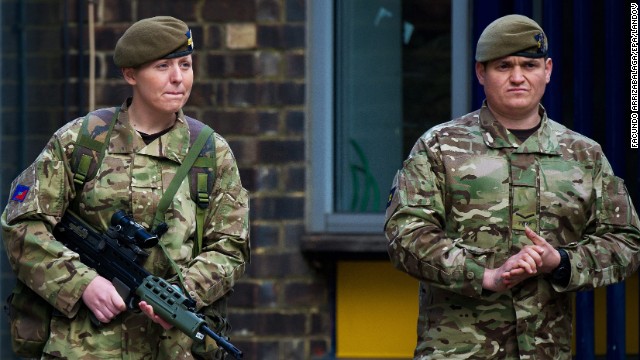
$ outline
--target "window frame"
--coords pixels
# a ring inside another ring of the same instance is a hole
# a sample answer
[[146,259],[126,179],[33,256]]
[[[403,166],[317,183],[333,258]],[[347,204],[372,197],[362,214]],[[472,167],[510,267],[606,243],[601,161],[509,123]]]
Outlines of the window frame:
[[[308,233],[382,234],[384,221],[384,213],[367,214],[334,212],[334,173],[333,160],[335,155],[334,132],[335,111],[334,96],[334,44],[335,30],[334,21],[335,1],[321,1],[307,0],[307,18],[309,23],[307,45],[308,55],[306,101],[308,105],[308,124],[306,138],[308,159],[306,216],[305,220]],[[452,44],[452,71],[451,78],[452,94],[457,94],[451,98],[451,118],[460,116],[470,111],[471,98],[472,70],[471,17],[470,0],[452,1],[451,38]]]

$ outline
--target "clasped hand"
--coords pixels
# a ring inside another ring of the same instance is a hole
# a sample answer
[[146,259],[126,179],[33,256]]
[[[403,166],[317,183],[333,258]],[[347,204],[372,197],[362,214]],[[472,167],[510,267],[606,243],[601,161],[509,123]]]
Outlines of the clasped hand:
[[[82,295],[82,299],[86,305],[100,322],[104,323],[108,323],[119,314],[127,309],[126,304],[111,282],[105,278],[98,276],[89,283]],[[169,329],[173,326],[154,313],[153,307],[142,300],[139,304],[141,311],[149,317],[154,322],[162,326],[165,330]]]
[[557,267],[560,262],[560,255],[556,249],[552,246],[543,238],[526,226],[525,231],[526,236],[533,242],[533,245],[527,245],[520,250],[517,254],[513,255],[504,263],[499,268],[493,269],[486,269],[483,279],[483,288],[493,291],[499,292],[509,289],[523,281],[531,277],[552,272]]

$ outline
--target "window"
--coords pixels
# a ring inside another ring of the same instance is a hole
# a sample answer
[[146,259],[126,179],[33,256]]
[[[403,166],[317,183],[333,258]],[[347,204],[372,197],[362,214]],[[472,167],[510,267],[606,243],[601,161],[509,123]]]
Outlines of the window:
[[308,203],[308,229],[312,232],[345,233],[381,233],[388,192],[395,173],[418,138],[429,128],[468,111],[471,62],[468,29],[468,5],[467,1],[431,0],[336,0],[332,2],[309,2],[310,29],[309,34],[309,139],[311,159],[310,196]]

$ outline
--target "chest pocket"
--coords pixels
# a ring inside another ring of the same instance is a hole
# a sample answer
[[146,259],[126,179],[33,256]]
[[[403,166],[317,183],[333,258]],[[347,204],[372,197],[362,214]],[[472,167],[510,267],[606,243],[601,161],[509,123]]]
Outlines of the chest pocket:
[[503,243],[508,233],[509,205],[509,180],[508,165],[505,157],[479,156],[448,157],[445,162],[448,191],[447,206],[447,231],[450,235],[462,238],[465,244],[479,248],[490,249],[496,247],[498,243]]
[[[144,227],[149,225],[162,192],[162,166],[155,158],[135,154],[132,158],[129,154],[108,154],[104,159],[95,178],[86,183],[84,190],[80,195],[86,212],[105,213],[110,214],[119,209],[131,209],[132,213]],[[104,219],[107,223],[111,219]]]
[[539,206],[538,197],[538,165],[533,154],[528,154],[514,153],[510,155],[510,167],[512,187],[512,199],[511,224],[512,230],[524,231],[527,226],[537,232],[539,229],[538,206]]
[[129,157],[121,154],[111,154],[106,156],[100,167],[96,171],[95,177],[84,184],[81,192],[77,195],[83,208],[83,213],[91,214],[92,217],[104,217],[102,220],[104,224],[109,224],[111,214],[119,209],[126,208],[125,205],[129,203],[131,195],[130,182],[131,162]]
[[132,163],[131,182],[131,207],[134,217],[141,219],[151,219],[152,214],[154,214],[163,192],[162,185],[162,163],[153,157],[136,154],[134,154]]
[[556,242],[552,245],[563,245],[574,241],[578,241],[590,217],[595,199],[591,170],[586,168],[584,163],[559,159],[540,159],[540,210],[541,230],[555,238],[547,239]]

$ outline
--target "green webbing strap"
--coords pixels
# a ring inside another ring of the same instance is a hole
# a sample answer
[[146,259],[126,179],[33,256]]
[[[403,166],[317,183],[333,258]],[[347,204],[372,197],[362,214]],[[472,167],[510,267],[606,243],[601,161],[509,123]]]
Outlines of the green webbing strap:
[[[154,232],[157,230],[158,226],[164,223],[165,218],[165,214],[183,180],[187,175],[198,157],[207,140],[213,133],[213,129],[205,125],[201,130],[180,167],[178,169],[174,177],[159,202],[152,227]],[[182,273],[178,267],[169,255],[163,243],[159,242],[160,247],[177,275],[184,290],[185,285]],[[198,229],[203,221],[199,221],[198,217],[204,215],[198,215],[201,209],[198,205],[196,219],[198,236],[200,237],[203,233]],[[201,237],[194,243],[201,242]],[[196,244],[193,245],[195,249]]]
[[[120,109],[116,108],[110,123],[104,142],[99,141],[92,138],[88,131],[89,120],[90,113],[85,116],[76,143],[76,150],[78,146],[83,147],[95,151],[98,155],[98,164],[101,163],[113,129],[117,119]],[[82,154],[78,167],[74,176],[74,184],[82,186],[86,182],[92,158],[86,154]],[[108,120],[100,118],[105,122]]]
[[[192,255],[194,258],[199,255],[202,249],[204,222],[204,214],[209,204],[209,194],[210,190],[207,184],[214,184],[217,164],[216,165],[215,142],[215,137],[211,140],[213,140],[212,148],[214,152],[212,157],[199,157],[195,162],[193,166],[199,168],[203,168],[212,169],[212,171],[202,172],[197,173],[196,184],[196,195],[194,200],[196,203],[196,224],[197,235],[193,248]],[[209,176],[213,176],[210,180]]]
[[75,185],[80,191],[82,186],[86,182],[89,169],[92,159],[92,157],[86,154],[82,154],[78,166],[77,171],[74,176],[73,180]]
[[178,169],[170,184],[160,200],[157,209],[154,219],[153,228],[155,229],[158,225],[164,222],[166,212],[183,180],[187,175],[198,157],[207,140],[213,133],[213,129],[207,126],[205,126],[200,132],[180,167]]
[[[116,122],[121,107],[116,107],[108,128],[104,141],[98,141],[91,136],[88,131],[89,119],[90,115],[94,114],[106,123],[108,120],[100,116],[100,112],[91,113],[87,114],[83,119],[82,125],[75,144],[74,155],[78,151],[78,147],[83,147],[92,151],[96,152],[98,158],[97,162],[97,166],[102,163],[111,134]],[[73,181],[76,189],[76,195],[72,204],[76,209],[79,204],[80,193],[84,185],[89,178],[90,166],[94,157],[87,154],[81,154],[77,169],[75,169]]]
[[202,246],[203,233],[204,225],[204,211],[208,205],[209,197],[207,184],[208,178],[208,174],[204,173],[197,173],[197,190],[198,198],[196,210],[196,226],[197,236],[193,249],[192,254],[194,258],[201,252]]

